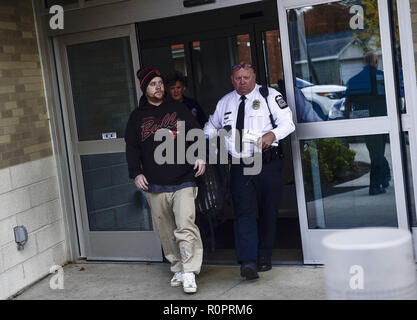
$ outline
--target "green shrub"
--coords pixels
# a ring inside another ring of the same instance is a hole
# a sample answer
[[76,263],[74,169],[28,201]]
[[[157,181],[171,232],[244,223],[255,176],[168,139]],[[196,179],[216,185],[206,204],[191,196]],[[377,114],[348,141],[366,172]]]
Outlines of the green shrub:
[[326,138],[324,139],[305,141],[302,156],[303,171],[305,183],[312,183],[312,161],[315,166],[318,164],[313,162],[318,158],[318,162],[320,173],[320,178],[322,182],[330,183],[334,183],[342,178],[348,176],[353,171],[357,170],[357,164],[354,162],[356,151],[350,150],[349,145],[343,138]]

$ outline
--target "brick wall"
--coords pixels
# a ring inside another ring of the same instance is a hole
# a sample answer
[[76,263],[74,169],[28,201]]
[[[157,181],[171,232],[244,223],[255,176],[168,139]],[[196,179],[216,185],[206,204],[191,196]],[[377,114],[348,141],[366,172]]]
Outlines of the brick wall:
[[[63,265],[66,261],[66,247],[62,213],[58,197],[58,191],[54,158],[50,157],[33,161],[0,170],[0,286],[0,299],[6,298],[16,293],[20,290],[46,275],[53,265]],[[18,251],[14,239],[13,228],[18,225],[24,225],[28,232],[28,240],[24,250]]]
[[49,129],[49,122],[46,109],[39,56],[36,39],[33,12],[30,0],[1,0],[0,5],[0,155],[0,169],[50,156],[52,155],[51,141]]
[[[50,129],[47,114],[39,56],[36,39],[33,14],[30,0],[0,0],[0,299],[8,298],[27,286],[48,274],[51,266],[64,264],[66,260],[66,244],[62,211],[60,206],[55,159],[52,153]],[[24,224],[28,232],[28,240],[24,250],[18,251],[14,238],[13,227]]]

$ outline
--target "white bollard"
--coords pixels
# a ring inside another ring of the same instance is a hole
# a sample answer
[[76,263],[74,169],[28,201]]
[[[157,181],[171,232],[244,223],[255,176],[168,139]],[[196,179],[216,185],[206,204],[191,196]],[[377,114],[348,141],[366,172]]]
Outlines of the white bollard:
[[403,230],[395,228],[357,228],[333,233],[325,237],[322,242],[324,249],[325,277],[326,295],[327,299],[360,300],[367,299],[371,300],[398,299],[417,299],[416,268],[413,251],[411,233],[407,230]]

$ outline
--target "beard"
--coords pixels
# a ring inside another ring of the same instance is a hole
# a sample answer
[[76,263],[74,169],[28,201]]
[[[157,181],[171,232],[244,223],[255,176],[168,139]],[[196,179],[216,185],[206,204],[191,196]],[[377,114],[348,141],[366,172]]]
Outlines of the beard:
[[147,94],[146,96],[149,102],[155,104],[159,104],[163,102],[164,98],[164,92],[161,93],[163,94],[153,94],[152,96]]

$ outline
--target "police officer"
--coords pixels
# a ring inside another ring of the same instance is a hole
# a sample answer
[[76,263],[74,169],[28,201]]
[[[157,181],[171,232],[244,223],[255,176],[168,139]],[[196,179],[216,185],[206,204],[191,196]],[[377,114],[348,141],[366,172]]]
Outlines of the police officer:
[[[276,220],[281,190],[281,171],[283,164],[278,145],[279,141],[295,130],[291,111],[279,92],[272,88],[262,87],[256,83],[256,75],[254,67],[249,63],[243,61],[232,67],[231,80],[235,90],[226,95],[218,101],[215,111],[210,117],[204,128],[205,135],[210,138],[214,137],[221,128],[227,130],[232,133],[224,138],[228,152],[232,159],[230,183],[235,216],[234,232],[237,259],[241,266],[241,276],[249,280],[258,278],[258,271],[266,271],[271,269],[271,257],[275,242]],[[243,169],[249,164],[246,158],[253,157],[258,148],[262,150],[262,166],[260,172],[255,175],[247,175],[248,171]],[[256,218],[256,212],[257,208],[259,217],[258,224]],[[245,134],[251,137],[246,140]]]

